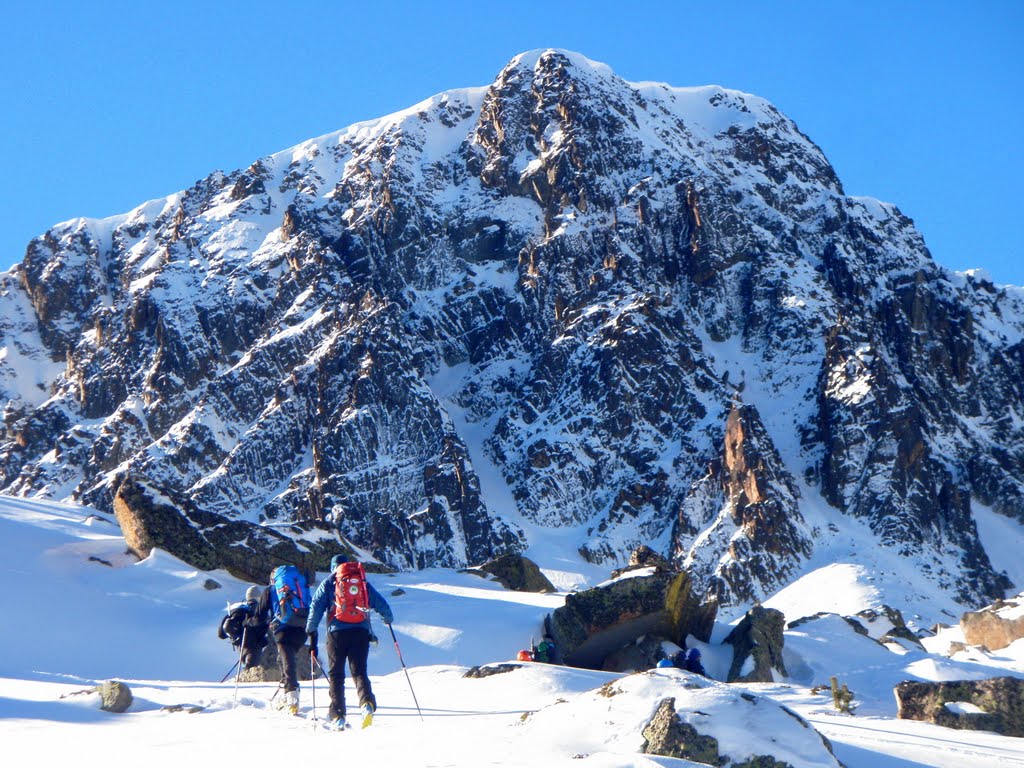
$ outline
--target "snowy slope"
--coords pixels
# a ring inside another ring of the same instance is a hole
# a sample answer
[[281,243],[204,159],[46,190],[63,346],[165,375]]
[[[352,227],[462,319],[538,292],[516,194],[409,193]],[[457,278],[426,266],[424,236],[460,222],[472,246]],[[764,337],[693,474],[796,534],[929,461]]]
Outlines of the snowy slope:
[[[473,576],[442,570],[371,578],[386,596],[400,586],[407,593],[389,597],[396,614],[396,629],[423,721],[389,641],[372,651],[369,667],[381,709],[371,730],[336,734],[315,730],[311,719],[288,718],[267,709],[273,685],[242,684],[235,707],[233,682],[217,683],[234,662],[230,647],[214,635],[226,600],[238,597],[246,586],[221,573],[201,573],[160,552],[139,563],[125,555],[117,527],[85,507],[8,498],[0,498],[0,553],[5,583],[21,583],[28,593],[21,630],[8,634],[0,664],[0,736],[9,754],[30,754],[43,764],[106,765],[111,744],[153,766],[218,765],[286,749],[314,763],[338,758],[363,764],[419,766],[685,766],[688,762],[636,754],[643,740],[638,731],[665,697],[675,698],[681,716],[712,730],[724,752],[737,757],[770,749],[799,768],[834,764],[811,734],[769,704],[773,699],[800,713],[832,741],[836,757],[850,768],[987,765],[1024,765],[1022,740],[895,720],[891,686],[903,679],[938,680],[1024,673],[1024,648],[1005,650],[1002,657],[953,660],[926,652],[888,649],[853,632],[845,622],[828,616],[786,633],[788,681],[747,687],[766,702],[739,696],[746,689],[697,679],[674,670],[627,676],[535,664],[484,679],[463,679],[467,666],[508,661],[564,596],[511,593]],[[777,599],[797,611],[852,610],[873,602],[868,573],[847,572],[840,577],[811,579]],[[95,695],[69,695],[109,676],[129,682],[136,699],[127,714],[100,712]],[[838,672],[862,704],[855,717],[835,713],[826,697],[809,688]],[[307,717],[326,715],[327,695],[322,681],[314,689],[304,682],[301,696]],[[723,649],[707,646],[710,672]],[[199,713],[165,710],[176,705],[204,707]],[[203,589],[207,577],[221,582],[223,589]],[[789,725],[802,735],[777,741]]]

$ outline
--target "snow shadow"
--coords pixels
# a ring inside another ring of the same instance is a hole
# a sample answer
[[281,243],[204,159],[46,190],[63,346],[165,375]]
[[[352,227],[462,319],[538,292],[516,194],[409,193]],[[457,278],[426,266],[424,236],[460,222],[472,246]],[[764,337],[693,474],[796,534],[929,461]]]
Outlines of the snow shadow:
[[934,768],[934,763],[926,763],[886,754],[882,752],[832,741],[832,745],[835,756],[846,765],[852,765],[872,766],[872,768]]
[[97,695],[83,694],[79,696],[55,701],[34,701],[4,697],[0,697],[0,719],[35,720],[53,722],[87,724],[106,721],[118,715],[100,710]]

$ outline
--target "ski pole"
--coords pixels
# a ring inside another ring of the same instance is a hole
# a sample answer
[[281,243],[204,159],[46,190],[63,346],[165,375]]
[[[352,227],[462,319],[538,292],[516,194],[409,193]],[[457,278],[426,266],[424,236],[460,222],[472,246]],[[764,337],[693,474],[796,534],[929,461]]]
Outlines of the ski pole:
[[313,727],[315,731],[317,725],[317,721],[315,687],[316,670],[313,662],[317,660],[315,655],[311,646],[310,651],[310,665],[311,679],[310,677],[312,695]]
[[247,627],[243,627],[243,632],[242,639],[239,650],[238,670],[236,674],[233,708],[234,710],[237,706],[238,696],[238,689],[242,668],[241,664],[242,656],[244,652],[246,636],[247,636]]
[[393,628],[389,622],[387,625],[391,633],[399,660],[404,672],[415,704],[421,720],[423,722],[423,715],[417,700],[406,665],[402,656],[398,641]]
[[235,670],[239,665],[239,661],[236,660],[234,664],[220,681],[221,683],[225,682],[228,678]]
[[328,676],[326,671],[323,667],[319,661],[318,657],[313,657],[316,661],[316,665],[319,669],[322,676],[326,679]]

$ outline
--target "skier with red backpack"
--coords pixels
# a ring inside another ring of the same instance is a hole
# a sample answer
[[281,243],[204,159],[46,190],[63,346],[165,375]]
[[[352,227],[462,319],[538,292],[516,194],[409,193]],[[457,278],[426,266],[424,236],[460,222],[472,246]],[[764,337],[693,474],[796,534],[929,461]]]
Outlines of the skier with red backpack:
[[330,575],[320,583],[313,595],[306,630],[312,656],[317,657],[318,626],[324,613],[328,612],[327,631],[328,673],[331,703],[328,718],[334,728],[343,730],[346,721],[345,686],[345,664],[347,660],[359,699],[363,728],[370,726],[376,707],[376,700],[366,671],[371,634],[369,611],[375,610],[388,626],[393,622],[393,613],[387,602],[367,580],[363,566],[340,553],[332,558]]

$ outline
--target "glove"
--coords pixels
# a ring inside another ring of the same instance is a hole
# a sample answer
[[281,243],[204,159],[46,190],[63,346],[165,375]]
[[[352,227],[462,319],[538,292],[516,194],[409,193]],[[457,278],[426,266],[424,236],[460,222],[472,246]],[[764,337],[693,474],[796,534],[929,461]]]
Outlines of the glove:
[[318,641],[318,633],[316,630],[307,632],[309,646],[311,655],[314,657],[318,657],[318,651],[317,647]]

